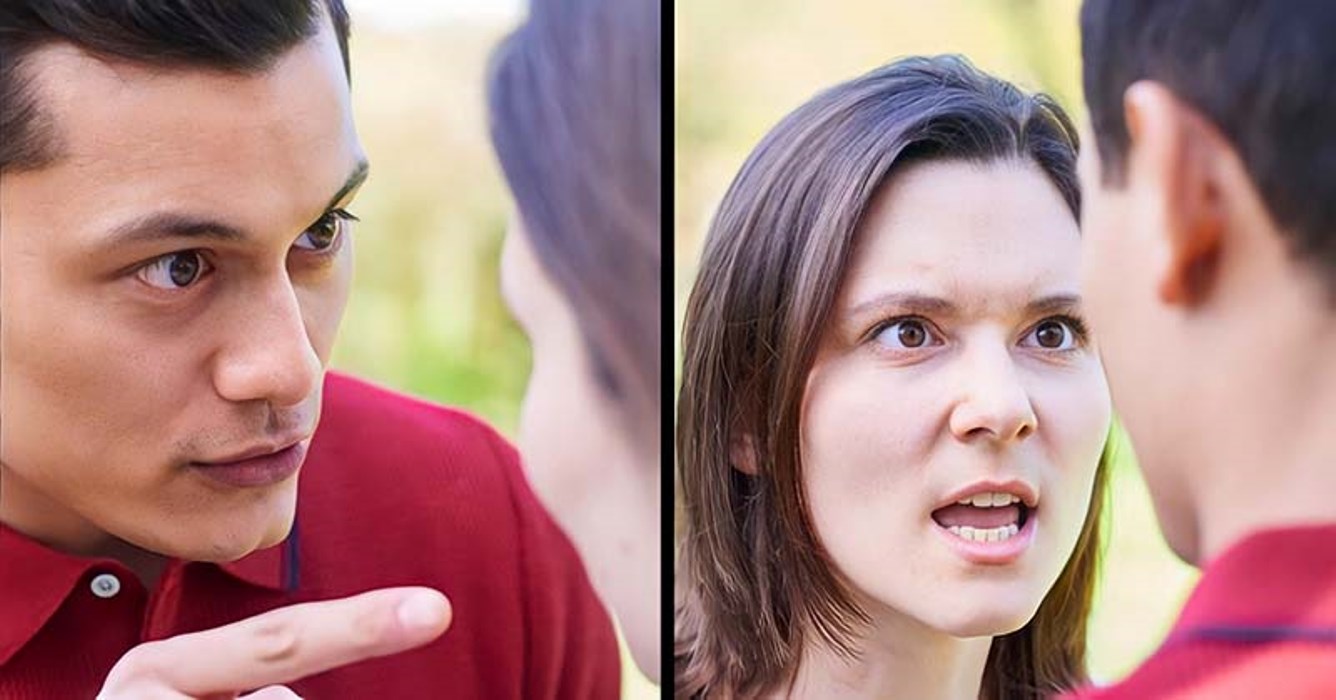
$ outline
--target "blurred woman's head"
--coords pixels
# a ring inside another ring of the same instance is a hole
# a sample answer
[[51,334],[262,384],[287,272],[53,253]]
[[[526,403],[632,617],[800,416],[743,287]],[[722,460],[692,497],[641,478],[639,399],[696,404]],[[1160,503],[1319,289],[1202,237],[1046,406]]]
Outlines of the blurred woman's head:
[[502,254],[505,298],[533,344],[533,368],[522,411],[520,443],[534,488],[575,542],[599,591],[619,619],[638,664],[649,675],[657,678],[659,661],[661,336],[660,323],[660,4],[655,0],[534,0],[528,19],[496,49],[489,87],[492,139],[518,208]]
[[981,73],[959,57],[908,58],[827,90],[782,120],[751,154],[727,192],[711,224],[685,319],[677,443],[683,511],[674,674],[683,694],[752,696],[789,682],[815,644],[849,658],[878,630],[912,628],[955,637],[1002,637],[992,645],[983,686],[984,697],[1023,697],[1022,688],[1049,690],[1084,678],[1084,632],[1095,572],[1103,452],[1111,420],[1110,400],[1097,355],[1080,318],[1078,210],[1074,129],[1058,105]]

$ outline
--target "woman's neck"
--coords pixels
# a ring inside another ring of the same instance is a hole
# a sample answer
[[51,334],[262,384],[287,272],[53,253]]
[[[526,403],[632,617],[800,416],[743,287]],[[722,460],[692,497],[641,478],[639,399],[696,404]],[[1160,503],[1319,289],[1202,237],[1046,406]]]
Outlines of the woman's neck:
[[851,700],[865,698],[884,700],[977,700],[992,637],[958,638],[927,627],[919,622],[900,617],[895,620],[879,620],[870,632],[855,642],[860,655],[851,659],[841,655],[819,638],[808,638],[793,684],[772,696],[791,700]]

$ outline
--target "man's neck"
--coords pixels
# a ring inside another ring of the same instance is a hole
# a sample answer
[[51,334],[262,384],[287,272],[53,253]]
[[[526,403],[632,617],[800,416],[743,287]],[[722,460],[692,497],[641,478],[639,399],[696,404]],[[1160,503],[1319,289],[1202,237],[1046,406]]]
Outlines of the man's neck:
[[[1204,488],[1201,493],[1197,527],[1200,542],[1197,563],[1205,565],[1251,533],[1272,529],[1321,523],[1336,523],[1336,505],[1332,501],[1332,494],[1336,492],[1336,444],[1332,444],[1328,436],[1335,434],[1329,426],[1327,436],[1307,435],[1309,443],[1323,442],[1322,437],[1328,437],[1325,449],[1303,449],[1289,458],[1263,458],[1247,463],[1237,463],[1232,474],[1244,474],[1250,471],[1256,478],[1238,477],[1218,479],[1219,484]],[[1306,436],[1295,436],[1301,442]]]
[[884,621],[855,644],[861,654],[855,659],[844,658],[818,640],[809,639],[792,686],[779,692],[775,697],[799,700],[824,698],[844,700],[862,699],[921,700],[976,700],[979,696],[984,668],[992,641],[991,637],[960,639],[929,628],[920,623],[902,618],[897,621]]
[[1215,437],[1200,440],[1202,454],[1184,467],[1198,470],[1192,475],[1198,545],[1196,563],[1204,565],[1250,533],[1263,530],[1325,522],[1336,522],[1336,506],[1331,499],[1336,490],[1336,359],[1336,343],[1327,343],[1328,351],[1319,353],[1311,345],[1301,352],[1274,355],[1243,376],[1225,380],[1237,390],[1232,400],[1226,400],[1228,419],[1210,431]]
[[20,533],[57,551],[81,557],[114,559],[126,566],[149,588],[156,583],[167,563],[167,558],[134,546],[107,533],[62,504],[55,502],[4,465],[0,463],[0,522]]

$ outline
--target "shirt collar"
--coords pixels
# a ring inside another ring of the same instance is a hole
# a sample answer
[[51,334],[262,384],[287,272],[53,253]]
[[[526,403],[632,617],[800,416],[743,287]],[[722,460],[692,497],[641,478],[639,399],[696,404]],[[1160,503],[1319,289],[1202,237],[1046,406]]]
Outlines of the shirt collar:
[[258,587],[281,592],[285,590],[286,562],[291,559],[290,550],[296,548],[295,539],[291,538],[282,543],[265,549],[256,551],[236,561],[218,565],[221,570],[242,581]]
[[88,570],[98,564],[99,560],[68,555],[48,547],[5,525],[0,523],[0,571],[0,666],[5,663],[43,627]]
[[[88,571],[111,560],[74,556],[51,548],[0,522],[0,602],[0,665],[4,664],[43,628]],[[296,565],[296,536],[276,546],[254,552],[234,562],[217,565],[220,570],[245,583],[270,590],[285,591],[288,587],[288,569]]]
[[1336,522],[1318,525],[1280,528],[1255,533],[1236,543],[1208,564],[1180,616],[1176,629],[1210,626],[1290,626],[1336,628]]

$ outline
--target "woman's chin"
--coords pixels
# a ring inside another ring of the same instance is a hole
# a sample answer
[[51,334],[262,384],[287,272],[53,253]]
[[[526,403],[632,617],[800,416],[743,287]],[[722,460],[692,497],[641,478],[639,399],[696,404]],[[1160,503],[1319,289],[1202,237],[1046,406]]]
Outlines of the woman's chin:
[[1033,613],[1025,613],[1008,615],[1003,611],[986,611],[973,618],[954,623],[948,628],[943,630],[952,636],[961,638],[988,637],[1000,636],[1012,633],[1020,629],[1032,619]]
[[1033,618],[1039,606],[1039,599],[1030,600],[1031,596],[1017,594],[1012,596],[999,595],[987,596],[974,596],[970,604],[944,605],[935,610],[936,614],[924,620],[930,626],[953,637],[966,638],[1006,635],[1019,630]]

